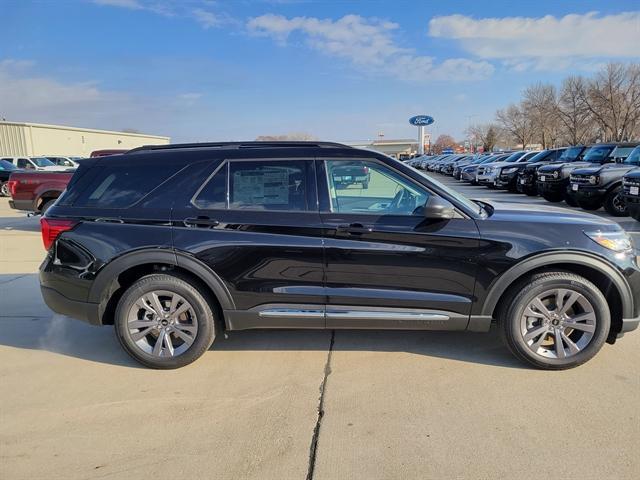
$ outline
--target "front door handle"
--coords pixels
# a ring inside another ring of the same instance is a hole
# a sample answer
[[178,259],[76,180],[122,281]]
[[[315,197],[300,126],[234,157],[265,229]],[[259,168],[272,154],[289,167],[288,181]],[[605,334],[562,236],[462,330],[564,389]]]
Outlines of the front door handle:
[[184,219],[184,224],[189,227],[198,226],[214,227],[219,225],[220,223],[219,221],[205,216],[199,216],[197,217],[192,217]]
[[370,226],[365,226],[359,223],[354,223],[347,225],[339,225],[336,230],[340,233],[345,233],[353,235],[360,235],[373,232],[373,228]]

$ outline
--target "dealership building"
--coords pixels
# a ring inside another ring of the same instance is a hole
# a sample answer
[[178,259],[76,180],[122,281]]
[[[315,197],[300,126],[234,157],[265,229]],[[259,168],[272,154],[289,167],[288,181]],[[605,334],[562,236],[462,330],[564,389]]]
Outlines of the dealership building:
[[0,121],[0,155],[7,156],[33,156],[48,155],[88,157],[93,150],[112,149],[128,149],[151,144],[170,144],[170,137],[144,134],[133,132],[123,132],[91,129],[54,125]]
[[353,147],[377,151],[396,158],[406,158],[417,154],[418,150],[418,143],[416,139],[386,139],[384,140],[372,140],[349,142],[343,142],[346,144]]

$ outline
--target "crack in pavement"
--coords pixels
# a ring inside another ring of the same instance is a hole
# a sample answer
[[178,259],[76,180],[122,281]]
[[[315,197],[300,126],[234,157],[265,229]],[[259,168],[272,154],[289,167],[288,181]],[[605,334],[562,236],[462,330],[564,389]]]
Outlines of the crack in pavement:
[[327,359],[324,370],[324,376],[319,389],[320,393],[317,411],[317,418],[311,441],[308,468],[306,480],[312,480],[314,474],[318,443],[321,425],[324,414],[324,399],[328,377],[331,372],[331,361],[335,338],[335,330],[332,330],[330,342]]
[[13,278],[6,280],[0,281],[0,285],[6,284],[20,279],[32,274],[19,274],[19,275]]

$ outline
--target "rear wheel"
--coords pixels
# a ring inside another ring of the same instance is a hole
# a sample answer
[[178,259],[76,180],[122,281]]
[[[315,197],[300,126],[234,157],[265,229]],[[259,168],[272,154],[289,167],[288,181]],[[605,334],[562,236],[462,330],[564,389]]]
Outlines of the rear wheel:
[[507,344],[516,357],[538,368],[544,369],[557,370],[575,367],[587,361],[597,354],[607,338],[610,326],[610,313],[606,299],[600,290],[592,283],[583,277],[567,272],[552,272],[532,275],[515,285],[510,296],[506,298],[498,318],[501,333]]
[[43,216],[49,208],[54,205],[55,201],[55,199],[50,200],[44,201],[40,209],[40,212]]
[[211,345],[215,337],[215,319],[206,294],[184,279],[166,274],[153,274],[141,278],[128,288],[118,303],[115,314],[115,328],[118,339],[125,350],[136,360],[146,366],[158,369],[172,369],[182,367],[198,359]]
[[585,210],[592,211],[598,210],[602,205],[602,203],[598,201],[592,200],[578,200],[578,203],[577,201],[579,207]]
[[621,217],[628,216],[628,212],[626,203],[622,195],[623,191],[621,185],[608,193],[603,204],[605,211],[611,215],[617,217]]

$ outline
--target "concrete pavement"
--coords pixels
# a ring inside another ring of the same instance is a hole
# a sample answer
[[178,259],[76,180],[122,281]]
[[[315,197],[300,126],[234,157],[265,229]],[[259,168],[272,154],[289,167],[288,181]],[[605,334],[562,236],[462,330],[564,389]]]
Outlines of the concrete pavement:
[[121,350],[110,327],[96,328],[51,313],[41,301],[35,272],[44,254],[35,219],[27,219],[8,210],[5,199],[0,199],[0,456],[0,479],[127,479],[131,478],[302,479],[429,479],[458,478],[479,479],[561,477],[566,479],[637,478],[640,467],[637,446],[640,439],[640,333],[630,334],[614,346],[605,346],[595,359],[579,368],[564,372],[540,372],[525,367],[512,358],[495,334],[420,332],[350,331],[279,331],[231,332],[227,338],[218,338],[211,350],[193,365],[174,371],[154,371],[139,367]]

